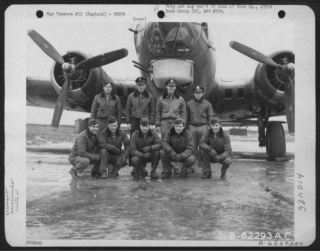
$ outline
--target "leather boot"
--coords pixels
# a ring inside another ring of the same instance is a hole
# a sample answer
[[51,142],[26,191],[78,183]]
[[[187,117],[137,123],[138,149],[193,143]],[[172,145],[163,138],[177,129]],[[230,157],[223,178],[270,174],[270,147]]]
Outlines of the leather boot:
[[179,164],[181,163],[178,162],[177,162],[173,163],[174,168],[173,166],[174,174],[180,174],[179,169]]
[[72,178],[75,179],[77,178],[77,172],[74,167],[72,167],[69,172]]
[[150,175],[152,179],[158,179],[159,177],[157,173],[156,174],[157,165],[153,166],[152,166],[151,170],[151,174]]
[[107,171],[105,170],[103,171],[102,172],[101,179],[107,179]]
[[201,179],[208,179],[212,178],[212,173],[210,172],[205,172],[207,173],[203,173],[201,176]]
[[221,178],[222,180],[226,179],[226,172],[228,167],[222,167],[221,172]]
[[191,167],[187,169],[187,173],[189,174],[193,174],[194,172],[194,168]]
[[133,170],[131,172],[131,176],[134,176],[137,172],[136,167],[133,167]]
[[154,179],[158,179],[159,178],[158,174],[154,171],[151,171],[151,178]]
[[169,178],[171,175],[171,170],[170,172],[164,173],[161,174],[161,178],[164,179]]
[[188,174],[188,173],[186,168],[182,168],[180,173],[179,176],[181,178],[186,178]]
[[148,172],[145,167],[141,167],[141,175],[147,176],[148,174]]

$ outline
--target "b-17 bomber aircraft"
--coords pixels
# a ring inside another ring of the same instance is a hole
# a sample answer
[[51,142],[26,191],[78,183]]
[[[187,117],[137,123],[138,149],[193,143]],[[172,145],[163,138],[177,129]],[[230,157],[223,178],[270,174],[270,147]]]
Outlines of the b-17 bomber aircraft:
[[[205,88],[204,98],[212,104],[215,116],[219,117],[224,125],[231,125],[245,126],[254,124],[258,126],[259,140],[259,147],[266,147],[267,158],[271,160],[286,156],[286,146],[284,129],[281,121],[269,121],[269,117],[286,115],[289,133],[293,134],[295,130],[294,71],[295,56],[293,52],[288,50],[277,51],[268,56],[261,53],[236,41],[230,41],[230,47],[240,53],[258,62],[253,78],[247,81],[225,81],[216,77],[216,49],[213,41],[209,39],[207,23],[169,22],[138,23],[135,29],[128,29],[133,32],[137,61],[133,61],[134,65],[148,81],[147,89],[154,95],[156,100],[165,92],[165,81],[172,77],[177,81],[177,89],[187,103],[193,96],[192,90],[195,85],[199,85]],[[30,30],[27,35],[50,57],[55,61],[52,68],[50,81],[38,80],[27,78],[27,105],[55,108],[51,127],[58,128],[63,109],[90,113],[93,100],[95,95],[101,92],[104,79],[112,81],[111,77],[100,67],[127,56],[128,52],[125,48],[92,57],[85,53],[77,51],[69,51],[62,57],[49,42],[34,30]],[[135,90],[135,82],[126,83],[114,81],[123,109],[123,118],[128,95]]]

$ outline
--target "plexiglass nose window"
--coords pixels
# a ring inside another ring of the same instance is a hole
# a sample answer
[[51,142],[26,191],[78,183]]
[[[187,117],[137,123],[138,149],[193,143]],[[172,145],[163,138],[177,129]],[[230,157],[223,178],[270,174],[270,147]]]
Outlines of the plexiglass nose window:
[[152,53],[158,56],[183,56],[189,54],[193,49],[200,36],[201,26],[200,24],[186,23],[166,22],[161,23],[153,23],[146,27],[145,33],[145,39],[149,49]]

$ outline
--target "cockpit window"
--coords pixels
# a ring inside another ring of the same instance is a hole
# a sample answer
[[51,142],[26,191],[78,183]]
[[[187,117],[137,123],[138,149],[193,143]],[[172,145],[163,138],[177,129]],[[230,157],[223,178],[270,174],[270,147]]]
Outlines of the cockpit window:
[[154,54],[158,56],[183,56],[189,54],[193,49],[195,45],[199,38],[201,30],[201,25],[192,23],[160,22],[162,23],[152,23],[147,25],[145,34],[144,34],[146,42],[150,51]]

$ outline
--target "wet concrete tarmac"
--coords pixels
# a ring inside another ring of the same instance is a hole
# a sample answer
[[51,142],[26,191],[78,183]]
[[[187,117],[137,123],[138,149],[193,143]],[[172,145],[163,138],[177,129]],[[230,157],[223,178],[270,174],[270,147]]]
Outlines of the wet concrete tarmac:
[[[232,233],[239,237],[244,232],[271,234],[273,241],[276,234],[294,238],[294,161],[292,153],[290,161],[278,162],[267,161],[263,158],[244,159],[242,155],[236,154],[232,164],[227,173],[227,183],[220,180],[220,164],[212,164],[213,179],[201,180],[201,169],[196,168],[196,173],[191,175],[186,179],[180,179],[176,176],[163,180],[152,180],[148,177],[142,180],[134,180],[130,174],[132,167],[125,167],[119,172],[120,176],[116,178],[109,178],[105,180],[91,178],[89,169],[80,179],[73,180],[69,174],[70,165],[67,160],[67,152],[54,153],[47,151],[27,151],[27,152],[27,210],[26,214],[27,234],[27,239],[42,240],[67,240],[71,239],[90,240],[236,240],[245,240],[241,238],[229,238]],[[163,169],[160,162],[158,173]],[[150,174],[150,163],[147,168]],[[262,152],[255,155],[260,156]]]

